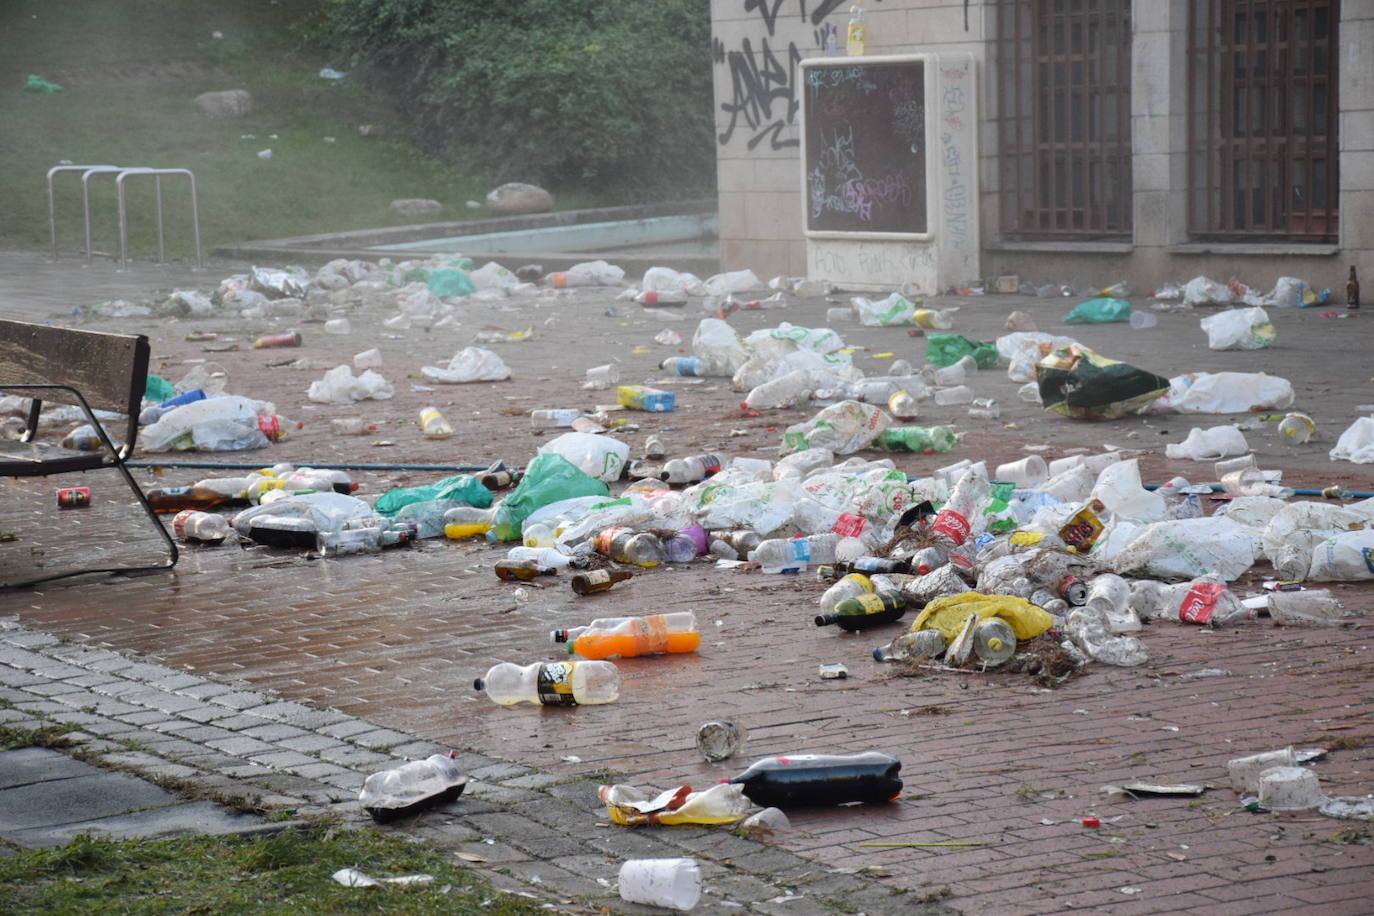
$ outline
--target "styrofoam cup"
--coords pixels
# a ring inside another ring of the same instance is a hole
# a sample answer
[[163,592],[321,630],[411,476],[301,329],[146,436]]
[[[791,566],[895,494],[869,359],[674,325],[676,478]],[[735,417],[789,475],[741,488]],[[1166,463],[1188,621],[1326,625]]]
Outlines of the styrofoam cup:
[[1278,766],[1263,771],[1259,777],[1259,800],[1262,807],[1272,810],[1301,810],[1315,807],[1324,801],[1315,771],[1295,766]]
[[1018,461],[999,465],[996,470],[996,480],[1010,482],[1024,488],[1034,487],[1048,479],[1049,475],[1047,464],[1040,455],[1031,455]]
[[691,858],[663,858],[659,859],[633,859],[623,862],[619,872],[619,889],[622,900],[685,911],[693,908],[699,900],[701,891],[700,871],[696,860]]
[[1282,749],[1230,760],[1227,766],[1233,789],[1238,793],[1257,793],[1259,788],[1259,777],[1262,772],[1273,767],[1289,767],[1296,766],[1296,758],[1290,746]]

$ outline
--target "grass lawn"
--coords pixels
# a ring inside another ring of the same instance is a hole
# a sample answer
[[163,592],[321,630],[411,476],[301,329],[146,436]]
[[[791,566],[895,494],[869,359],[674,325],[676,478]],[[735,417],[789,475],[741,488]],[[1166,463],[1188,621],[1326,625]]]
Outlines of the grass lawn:
[[[493,892],[483,878],[458,865],[452,852],[377,830],[349,831],[321,825],[304,830],[290,829],[274,836],[246,838],[191,837],[154,841],[112,841],[81,836],[59,849],[24,851],[0,860],[0,912],[14,913],[233,914],[369,913],[522,916],[548,912],[526,898]],[[433,882],[424,886],[343,887],[330,877],[336,870],[353,867],[375,879],[413,874],[431,874]]]
[[[310,42],[323,0],[117,0],[4,0],[0,10],[0,246],[35,248],[49,244],[46,170],[61,163],[191,169],[196,177],[204,249],[239,241],[402,224],[387,208],[393,198],[428,197],[444,204],[443,221],[488,215],[465,207],[467,200],[482,200],[491,184],[420,155],[404,140],[404,127],[386,101],[349,78],[332,80],[319,77],[322,67],[343,68]],[[130,255],[145,258],[157,254],[153,180],[128,180]],[[162,179],[169,256],[192,255],[189,183],[180,176]],[[57,176],[59,246],[66,255],[85,250],[79,172]],[[118,255],[117,210],[112,176],[91,178],[93,248]],[[253,112],[241,118],[211,119],[199,113],[193,99],[202,92],[240,88],[253,94]],[[59,92],[24,91],[29,73],[65,87]],[[558,194],[559,209],[617,202]]]

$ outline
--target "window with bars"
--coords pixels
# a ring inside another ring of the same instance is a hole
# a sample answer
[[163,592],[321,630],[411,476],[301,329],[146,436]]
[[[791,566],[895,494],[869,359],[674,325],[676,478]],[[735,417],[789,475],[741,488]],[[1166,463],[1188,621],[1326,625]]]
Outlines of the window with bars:
[[1005,238],[1027,240],[1129,238],[1132,226],[1130,83],[1131,0],[1003,0],[996,6],[996,50],[999,66],[998,96],[1001,231]]
[[1338,165],[1337,32],[1340,0],[1190,0],[1189,55],[1189,231],[1194,237],[1221,239],[1256,238],[1335,241],[1338,225]]

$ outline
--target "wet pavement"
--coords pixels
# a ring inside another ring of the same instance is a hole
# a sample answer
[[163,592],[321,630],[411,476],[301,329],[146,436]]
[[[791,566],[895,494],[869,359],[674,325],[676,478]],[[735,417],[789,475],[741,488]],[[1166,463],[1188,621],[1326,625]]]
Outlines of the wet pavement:
[[[613,876],[616,856],[700,847],[721,878],[758,881],[753,893],[716,891],[762,912],[826,912],[832,897],[907,890],[898,898],[862,898],[865,913],[905,912],[925,894],[966,912],[1041,913],[1109,906],[1112,912],[1258,913],[1305,906],[1322,912],[1360,912],[1374,887],[1368,825],[1310,813],[1249,814],[1226,782],[1225,761],[1282,746],[1323,747],[1330,750],[1316,768],[1328,795],[1361,795],[1371,790],[1372,695],[1367,622],[1336,629],[1276,628],[1266,619],[1214,631],[1169,624],[1147,625],[1151,662],[1134,670],[1097,666],[1054,690],[1021,675],[930,670],[901,678],[870,660],[869,651],[900,631],[897,624],[861,636],[816,629],[810,622],[822,586],[810,576],[764,576],[691,564],[642,572],[610,592],[578,599],[559,577],[517,589],[496,580],[489,568],[502,550],[474,542],[427,541],[408,551],[316,561],[284,550],[189,547],[175,572],[142,577],[86,577],[0,594],[0,614],[73,645],[137,656],[206,682],[236,684],[306,709],[329,709],[407,738],[456,748],[518,769],[514,788],[493,777],[497,796],[472,800],[518,807],[530,821],[553,811],[567,843],[525,844],[524,878],[542,869]],[[775,458],[781,428],[809,417],[810,407],[743,415],[725,380],[663,380],[656,364],[679,349],[653,343],[654,334],[671,327],[685,339],[701,316],[697,305],[654,313],[599,291],[531,302],[467,306],[458,329],[392,332],[379,326],[386,314],[350,314],[354,333],[326,336],[317,320],[86,320],[69,307],[138,292],[101,266],[34,270],[30,254],[0,269],[0,314],[32,320],[67,316],[76,326],[140,331],[154,337],[155,371],[175,379],[199,360],[221,362],[230,376],[229,392],[274,400],[282,414],[303,425],[269,451],[164,457],[267,465],[275,461],[484,466],[500,458],[521,465],[548,436],[532,433],[526,413],[533,407],[592,406],[614,396],[581,389],[587,366],[616,361],[623,383],[659,382],[677,392],[678,410],[627,416],[641,425],[627,440],[636,456],[648,431],[659,431],[674,455],[698,452]],[[1284,483],[1374,490],[1369,467],[1331,462],[1325,457],[1358,405],[1372,402],[1368,320],[1272,309],[1280,345],[1269,351],[1212,353],[1196,323],[1201,314],[1161,314],[1156,328],[1064,326],[1057,320],[1077,302],[1018,297],[942,297],[939,304],[960,306],[955,330],[988,341],[999,334],[1007,311],[1031,311],[1042,330],[1072,336],[1107,354],[1167,376],[1186,371],[1264,371],[1289,378],[1324,437],[1304,447],[1281,441],[1271,420],[1245,431],[1262,467],[1285,469]],[[906,791],[891,805],[792,812],[793,829],[761,845],[719,831],[601,828],[594,785],[608,779],[663,788],[685,782],[702,788],[774,753],[883,750],[902,759]],[[619,702],[580,709],[499,708],[471,690],[471,679],[495,662],[556,658],[547,630],[623,613],[695,610],[705,632],[701,652],[691,656],[623,660]],[[1003,369],[981,373],[971,383],[979,396],[995,397],[1004,407],[1000,421],[968,421],[961,408],[923,404],[921,423],[952,422],[966,435],[950,455],[893,455],[898,467],[916,476],[967,456],[994,465],[1037,449],[1046,460],[1105,444],[1139,450],[1145,480],[1212,479],[1210,462],[1166,461],[1162,446],[1228,417],[1160,416],[1091,424],[1046,414],[1017,400]],[[5,571],[27,563],[59,564],[91,553],[134,556],[157,545],[110,482],[84,481],[98,497],[90,511],[57,513],[49,481],[7,481],[0,526],[21,539],[0,546]],[[420,366],[442,364],[482,329],[534,330],[531,340],[493,345],[514,371],[513,381],[431,388],[414,377]],[[396,396],[348,407],[313,405],[303,399],[308,384],[351,354],[378,345]],[[870,375],[899,355],[920,365],[925,341],[904,329],[835,325]],[[698,724],[727,712],[749,730],[749,743],[735,761],[703,762],[692,744]],[[787,321],[804,327],[823,324],[826,301],[737,313],[730,321],[741,333]],[[1126,799],[1100,791],[1129,780],[1207,783],[1202,798]],[[365,493],[430,481],[438,472],[371,469],[354,473]],[[435,404],[458,432],[451,440],[425,441],[414,424],[420,407]],[[478,833],[499,835],[510,807],[467,814],[466,795],[451,808],[454,825],[485,815]],[[212,472],[171,466],[138,472],[145,485],[189,483]],[[378,428],[363,437],[332,437],[327,419],[360,415]],[[306,347],[254,350],[250,340],[298,328]],[[1374,609],[1369,586],[1335,586],[1347,606]],[[797,875],[823,876],[847,889],[807,892]],[[820,664],[845,662],[848,680],[821,680]],[[219,341],[186,341],[189,331],[218,331]],[[582,856],[581,870],[559,866],[562,857]],[[280,365],[307,356],[313,369]],[[1265,569],[1241,581],[1252,591]]]

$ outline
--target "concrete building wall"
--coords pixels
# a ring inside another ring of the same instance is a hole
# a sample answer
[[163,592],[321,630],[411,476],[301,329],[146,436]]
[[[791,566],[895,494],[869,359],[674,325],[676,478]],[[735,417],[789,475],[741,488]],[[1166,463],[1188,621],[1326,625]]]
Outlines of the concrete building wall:
[[[1187,0],[1134,0],[1132,45],[1133,239],[1121,242],[1009,242],[1000,238],[997,155],[997,64],[992,52],[997,0],[866,0],[867,55],[960,52],[973,54],[979,77],[982,272],[987,276],[1015,273],[1034,282],[1107,283],[1125,279],[1137,290],[1202,274],[1224,280],[1236,275],[1251,286],[1268,289],[1280,275],[1300,276],[1319,288],[1330,286],[1340,302],[1349,265],[1357,265],[1362,275],[1374,277],[1374,55],[1360,51],[1374,46],[1374,0],[1343,0],[1340,27],[1340,234],[1336,245],[1290,243],[1202,243],[1189,239],[1187,221]],[[722,269],[752,268],[762,276],[806,274],[806,242],[803,236],[799,126],[802,100],[797,61],[825,55],[826,24],[835,26],[838,50],[843,53],[851,0],[712,0],[712,12]]]

